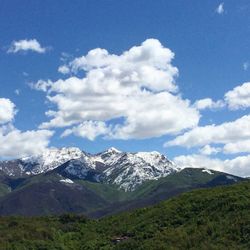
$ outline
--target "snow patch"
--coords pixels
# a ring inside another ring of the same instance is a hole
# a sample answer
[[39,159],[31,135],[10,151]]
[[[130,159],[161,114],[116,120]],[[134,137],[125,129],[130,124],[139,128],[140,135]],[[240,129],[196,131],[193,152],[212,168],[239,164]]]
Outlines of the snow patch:
[[237,182],[237,179],[235,177],[228,175],[226,175],[226,178],[230,180],[232,180],[236,182]]
[[215,174],[210,170],[205,168],[205,169],[202,170],[202,172],[207,173],[211,175]]
[[59,181],[65,183],[69,184],[73,184],[74,183],[71,179],[67,178],[66,179],[62,179]]
[[120,153],[122,152],[117,149],[113,147],[111,147],[105,152],[112,153]]

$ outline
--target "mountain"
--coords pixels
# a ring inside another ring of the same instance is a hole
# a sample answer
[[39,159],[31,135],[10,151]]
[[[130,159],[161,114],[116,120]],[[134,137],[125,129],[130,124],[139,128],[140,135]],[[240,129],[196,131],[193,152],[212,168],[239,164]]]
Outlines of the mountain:
[[229,185],[244,180],[243,178],[203,168],[199,169],[190,168],[180,169],[163,155],[157,152],[140,152],[134,153],[122,152],[114,148],[111,148],[103,152],[94,155],[84,152],[77,148],[64,148],[60,149],[51,149],[39,155],[27,157],[15,160],[0,162],[0,215],[25,215],[30,216],[39,215],[60,214],[68,212],[78,213],[82,213],[90,217],[100,217],[141,207],[148,206],[177,195],[184,192],[199,188],[213,187],[220,185]]
[[122,200],[114,202],[111,205],[92,212],[89,217],[100,217],[109,215],[117,213],[151,205],[178,195],[182,193],[197,189],[210,188],[218,186],[230,185],[246,180],[243,178],[231,175],[221,172],[210,170],[202,168],[186,168],[182,170],[174,173],[162,178],[155,180],[147,181],[140,186],[133,192],[129,192],[129,196]]
[[10,161],[5,161],[0,163],[0,170],[4,172],[7,175],[16,178],[36,175],[50,171],[66,163],[68,166],[63,170],[70,175],[81,179],[85,179],[91,175],[91,178],[98,182],[103,182],[116,185],[120,188],[126,191],[131,191],[136,189],[140,185],[147,180],[156,180],[179,170],[167,157],[157,152],[142,152],[134,153],[122,152],[114,148],[111,148],[99,154],[92,155],[77,148],[64,148],[60,149],[49,149],[39,155],[27,157]]
[[185,169],[161,178],[157,180],[148,180],[133,191],[126,191],[120,188],[116,185],[93,181],[84,179],[74,178],[64,171],[68,164],[66,163],[51,171],[41,174],[19,179],[10,179],[6,178],[3,183],[10,191],[5,193],[0,199],[0,215],[21,215],[30,216],[47,215],[68,213],[68,212],[84,214],[89,217],[97,218],[123,211],[126,211],[155,204],[161,201],[172,197],[184,192],[199,188],[212,187],[219,185],[227,185],[242,181],[244,179],[215,171],[208,171],[204,169]]
[[250,215],[249,211],[250,205],[250,181],[245,181],[234,185],[198,190],[196,190],[182,194],[179,196],[163,202],[154,206],[103,218],[98,220],[90,220],[83,216],[69,214],[53,217],[0,217],[1,232],[0,243],[0,249],[118,249],[148,249],[152,250],[167,249],[250,249]]
[[66,148],[58,149],[48,149],[39,155],[35,155],[9,161],[4,161],[0,163],[0,169],[7,175],[15,177],[19,177],[39,174],[47,172],[53,169],[70,160],[78,159],[84,162],[84,160],[88,161],[88,154],[84,153],[84,152],[77,148]]

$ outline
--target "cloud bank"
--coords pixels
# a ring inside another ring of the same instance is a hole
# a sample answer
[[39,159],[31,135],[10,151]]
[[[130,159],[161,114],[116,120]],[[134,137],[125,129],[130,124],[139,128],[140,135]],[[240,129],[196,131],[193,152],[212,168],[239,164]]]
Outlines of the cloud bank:
[[187,167],[198,168],[202,168],[202,167],[215,170],[224,172],[236,175],[236,176],[240,176],[249,177],[250,173],[249,162],[250,164],[250,155],[243,156],[239,156],[233,159],[230,159],[222,160],[218,158],[210,158],[204,155],[200,155],[194,154],[192,155],[182,155],[174,158],[174,162],[179,166],[183,168]]
[[45,150],[48,146],[51,138],[53,134],[53,132],[48,130],[31,130],[23,132],[13,127],[11,130],[6,133],[4,133],[3,128],[1,129],[0,127],[0,157],[5,158],[10,158],[14,157],[15,158],[22,157],[30,155],[39,154]]

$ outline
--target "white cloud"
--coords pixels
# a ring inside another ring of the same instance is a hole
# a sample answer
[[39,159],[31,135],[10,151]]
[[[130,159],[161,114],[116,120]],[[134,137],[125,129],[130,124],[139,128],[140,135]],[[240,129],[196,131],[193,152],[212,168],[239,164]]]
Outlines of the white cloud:
[[69,129],[65,130],[63,134],[62,133],[62,137],[69,136],[67,135],[73,134],[80,137],[86,138],[90,140],[94,140],[97,136],[108,134],[110,130],[109,129],[104,122],[89,121],[85,121],[79,125]]
[[13,120],[16,113],[17,112],[15,108],[15,104],[10,101],[9,99],[5,98],[0,98],[0,125],[11,121]]
[[246,82],[241,85],[234,88],[233,90],[229,91],[226,93],[224,98],[228,105],[230,110],[244,109],[250,107],[250,82]]
[[[51,120],[42,124],[40,128],[63,127],[77,125],[73,128],[66,130],[65,134],[71,133],[81,136],[82,127],[80,124],[84,123],[84,131],[89,131],[86,126],[86,122],[101,122],[106,123],[111,120],[112,128],[109,127],[108,137],[127,139],[134,138],[147,138],[169,134],[175,134],[185,129],[195,127],[197,124],[200,116],[198,110],[190,104],[189,100],[184,100],[178,93],[178,88],[175,83],[175,79],[178,74],[178,69],[171,64],[175,54],[169,48],[164,48],[158,40],[154,39],[148,39],[139,46],[135,46],[120,55],[109,54],[107,50],[99,48],[89,51],[87,55],[75,59],[67,65],[62,65],[69,68],[67,70],[74,74],[81,70],[85,72],[85,77],[81,78],[76,76],[70,77],[64,80],[60,79],[54,82],[48,81],[39,81],[34,87],[46,92],[48,100],[56,106],[57,110],[49,110],[47,113]],[[93,135],[89,132],[89,135],[84,133],[83,137],[93,138]]]
[[249,66],[249,62],[245,62],[244,61],[243,66],[244,71],[247,71],[248,70],[250,65]]
[[133,101],[128,112],[126,123],[121,125],[117,125],[114,130],[113,138],[129,139],[134,138],[139,138],[141,139],[151,137],[158,137],[162,135],[169,134],[175,134],[181,131],[186,128],[196,126],[199,118],[198,112],[190,107],[189,101],[183,100],[179,97],[166,92],[163,92],[155,94],[150,94]]
[[66,74],[70,73],[70,70],[68,66],[67,65],[63,65],[58,68],[58,72],[63,73],[61,74]]
[[194,154],[190,155],[181,155],[174,158],[173,160],[179,167],[184,168],[190,167],[193,168],[205,168],[212,169],[218,171],[225,171],[224,166],[222,160],[216,158],[214,159],[207,156],[205,155]]
[[225,145],[223,149],[224,153],[229,154],[244,153],[242,152],[246,153],[246,152],[250,153],[250,139],[244,139],[235,142],[231,142],[226,144]]
[[209,145],[205,145],[204,147],[200,149],[200,153],[204,155],[210,155],[219,153],[221,150],[221,148],[217,147],[212,147]]
[[224,3],[220,3],[216,9],[216,11],[215,9],[216,13],[220,14],[220,15],[224,13]]
[[177,87],[175,84],[174,79],[178,74],[178,69],[171,64],[171,62],[174,57],[174,53],[168,48],[164,48],[158,40],[154,39],[148,39],[139,46],[135,46],[121,55],[109,54],[107,50],[98,48],[89,51],[87,55],[73,60],[68,67],[72,72],[77,73],[80,69],[88,72],[90,78],[95,77],[103,78],[105,80],[113,79],[118,81],[122,85],[136,85],[139,87],[145,87],[155,91],[176,91]]
[[222,123],[221,125],[209,125],[202,127],[197,127],[187,132],[182,135],[178,136],[173,140],[166,143],[165,146],[183,146],[187,147],[202,146],[213,143],[217,143],[224,144],[235,142],[242,140],[250,139],[250,115],[246,115],[234,121]]
[[15,91],[14,91],[16,95],[20,95],[20,90],[19,89],[15,89]]
[[229,159],[223,160],[216,158],[212,158],[202,155],[192,154],[194,155],[185,155],[179,156],[174,158],[174,162],[179,166],[183,168],[188,167],[200,168],[205,167],[205,168],[212,169],[218,171],[229,173],[234,175],[239,176],[245,177],[250,176],[250,168],[249,164],[250,160],[250,155],[244,156],[240,156],[233,159]]
[[198,100],[194,103],[194,106],[199,110],[210,109],[214,110],[212,109],[217,109],[221,108],[225,106],[225,103],[221,100],[219,100],[215,102],[210,98],[206,98]]
[[10,129],[12,130],[6,132],[4,128],[0,129],[0,158],[14,157],[15,158],[21,157],[29,155],[38,154],[42,152],[42,151],[46,149],[50,141],[50,139],[53,134],[53,132],[48,130],[38,130],[36,131],[34,130],[22,132],[14,128]]
[[40,153],[47,148],[48,145],[53,134],[53,131],[45,130],[35,130],[27,131],[23,132],[15,128],[12,123],[15,115],[17,112],[14,103],[11,102],[11,100],[4,98],[0,98],[0,159],[3,158],[14,157],[18,157]]
[[47,48],[41,46],[39,42],[35,39],[29,39],[31,40],[23,39],[25,40],[13,41],[10,47],[7,52],[10,53],[16,53],[22,51],[31,51],[39,53],[45,53],[47,49]]
[[48,80],[50,81],[39,80],[35,83],[30,83],[29,86],[33,89],[45,92],[48,91],[48,90],[51,86],[52,85],[52,81]]

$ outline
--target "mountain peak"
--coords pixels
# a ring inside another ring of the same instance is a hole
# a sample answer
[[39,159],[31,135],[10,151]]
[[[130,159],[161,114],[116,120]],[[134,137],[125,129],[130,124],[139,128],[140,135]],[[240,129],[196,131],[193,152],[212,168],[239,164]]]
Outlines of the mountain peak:
[[121,153],[121,151],[120,151],[114,147],[112,147],[108,148],[105,152],[112,153]]
[[40,154],[27,157],[21,159],[25,166],[24,168],[25,172],[33,174],[36,174],[46,172],[53,169],[66,162],[73,159],[78,159],[83,158],[85,154],[79,148],[75,147],[65,147],[61,148],[50,148],[44,151]]

